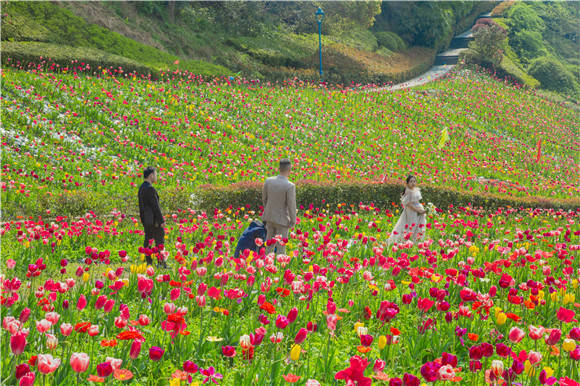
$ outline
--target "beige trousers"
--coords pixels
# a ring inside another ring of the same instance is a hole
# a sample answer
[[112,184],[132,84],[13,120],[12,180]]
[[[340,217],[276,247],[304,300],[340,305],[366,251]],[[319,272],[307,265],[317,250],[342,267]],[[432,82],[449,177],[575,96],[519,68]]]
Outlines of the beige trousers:
[[[268,240],[273,239],[276,235],[280,235],[284,238],[288,238],[289,228],[285,227],[275,223],[267,222],[266,225],[267,236],[266,239]],[[278,243],[276,243],[266,247],[266,254],[274,252],[274,248],[276,248],[276,254],[279,255],[279,254],[286,255],[286,250],[285,245],[283,246]]]

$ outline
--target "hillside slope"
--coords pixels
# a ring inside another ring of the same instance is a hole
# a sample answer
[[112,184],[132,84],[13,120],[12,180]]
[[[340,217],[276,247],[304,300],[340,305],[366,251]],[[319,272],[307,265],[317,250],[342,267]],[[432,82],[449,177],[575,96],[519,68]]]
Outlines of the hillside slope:
[[[294,179],[299,180],[350,182],[380,181],[383,176],[399,181],[411,172],[425,186],[446,187],[461,192],[489,192],[503,196],[543,199],[579,197],[580,187],[578,115],[575,111],[547,101],[519,88],[464,70],[423,87],[424,91],[405,90],[381,93],[366,93],[353,90],[312,88],[299,83],[280,87],[268,87],[253,83],[207,83],[197,79],[171,80],[156,82],[138,79],[96,78],[5,69],[3,76],[3,137],[2,202],[6,204],[3,209],[12,213],[33,213],[40,208],[75,204],[66,198],[72,195],[84,197],[96,208],[130,202],[144,165],[159,166],[164,192],[179,191],[192,193],[203,184],[229,185],[235,182],[258,182],[275,171],[277,159],[288,156],[295,164]],[[441,131],[448,129],[449,140],[441,143]],[[538,140],[542,149],[538,158]]]
[[[2,37],[3,41],[24,42],[34,41],[77,47],[87,47],[126,57],[156,70],[186,70],[205,75],[227,75],[234,72],[253,79],[283,80],[295,77],[305,80],[318,80],[318,41],[314,12],[319,4],[324,8],[327,15],[323,24],[323,54],[324,80],[341,84],[399,82],[422,73],[432,64],[436,51],[444,45],[458,29],[468,27],[479,11],[491,8],[489,3],[459,2],[461,11],[454,14],[446,2],[436,6],[440,15],[451,15],[451,20],[433,19],[429,23],[445,22],[449,29],[437,32],[437,39],[427,39],[422,35],[405,35],[405,41],[387,29],[385,22],[380,23],[381,5],[371,2],[345,3],[335,2],[307,3],[176,3],[174,9],[169,8],[172,2],[52,2],[34,4],[23,2],[11,2],[4,6],[5,17]],[[20,44],[8,54],[18,51],[22,56],[28,51],[26,44]],[[70,56],[63,55],[62,65]],[[426,6],[417,3],[418,10]],[[67,46],[62,51],[71,51]]]

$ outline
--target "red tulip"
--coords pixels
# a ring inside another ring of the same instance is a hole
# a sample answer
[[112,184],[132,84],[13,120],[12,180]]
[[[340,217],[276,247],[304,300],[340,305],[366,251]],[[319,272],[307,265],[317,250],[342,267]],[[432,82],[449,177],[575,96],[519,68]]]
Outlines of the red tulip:
[[234,347],[232,346],[223,346],[222,349],[222,354],[226,357],[233,357],[236,355],[236,351]]
[[154,346],[150,348],[149,352],[149,356],[152,361],[159,361],[162,357],[164,353],[164,351],[162,348],[155,346]]
[[545,340],[546,344],[550,345],[554,345],[560,340],[562,333],[560,329],[552,329],[550,332],[549,336],[545,338]]
[[573,321],[575,314],[574,310],[569,310],[565,308],[562,307],[561,306],[557,312],[557,319],[564,323],[569,323]]
[[105,362],[97,365],[97,374],[101,377],[105,378],[112,374],[113,370],[113,368],[110,362]]

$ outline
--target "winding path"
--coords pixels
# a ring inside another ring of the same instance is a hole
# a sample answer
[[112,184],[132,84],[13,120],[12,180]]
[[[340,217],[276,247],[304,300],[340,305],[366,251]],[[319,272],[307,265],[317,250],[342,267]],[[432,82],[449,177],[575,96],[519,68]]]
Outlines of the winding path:
[[[366,90],[370,92],[381,91],[392,91],[409,88],[426,84],[443,76],[453,69],[458,62],[459,57],[462,52],[468,49],[468,43],[473,40],[473,33],[472,28],[453,38],[448,49],[443,52],[438,54],[435,59],[434,64],[428,71],[416,77],[401,83],[383,87]],[[481,18],[489,18],[493,17],[489,12],[478,16],[473,25]]]

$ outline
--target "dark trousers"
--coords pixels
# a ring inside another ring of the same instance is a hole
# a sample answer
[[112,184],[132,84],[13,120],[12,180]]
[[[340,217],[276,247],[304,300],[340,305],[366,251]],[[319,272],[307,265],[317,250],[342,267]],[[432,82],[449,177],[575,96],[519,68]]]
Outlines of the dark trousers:
[[[156,246],[164,244],[165,232],[163,227],[148,226],[144,226],[145,233],[144,244],[144,248],[149,248],[150,244],[150,240],[154,240]],[[147,264],[152,265],[152,260],[151,256],[146,255]]]

